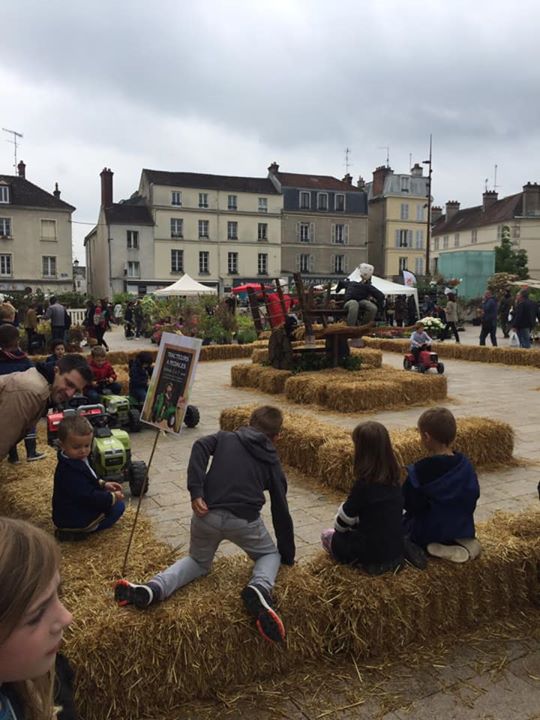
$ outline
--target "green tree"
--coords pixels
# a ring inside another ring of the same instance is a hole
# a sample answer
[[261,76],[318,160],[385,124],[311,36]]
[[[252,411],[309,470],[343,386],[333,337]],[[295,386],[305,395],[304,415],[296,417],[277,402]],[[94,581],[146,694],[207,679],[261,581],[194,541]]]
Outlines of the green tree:
[[522,249],[518,250],[514,250],[510,235],[510,227],[506,225],[502,228],[501,245],[495,248],[495,273],[508,273],[515,274],[521,281],[529,277],[527,252]]

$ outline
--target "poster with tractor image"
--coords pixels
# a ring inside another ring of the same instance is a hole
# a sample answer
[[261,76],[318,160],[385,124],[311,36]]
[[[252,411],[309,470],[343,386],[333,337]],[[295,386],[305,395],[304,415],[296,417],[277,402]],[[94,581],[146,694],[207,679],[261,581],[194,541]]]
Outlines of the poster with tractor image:
[[158,353],[141,416],[142,421],[157,428],[176,434],[180,432],[186,411],[203,340],[170,333],[163,333]]

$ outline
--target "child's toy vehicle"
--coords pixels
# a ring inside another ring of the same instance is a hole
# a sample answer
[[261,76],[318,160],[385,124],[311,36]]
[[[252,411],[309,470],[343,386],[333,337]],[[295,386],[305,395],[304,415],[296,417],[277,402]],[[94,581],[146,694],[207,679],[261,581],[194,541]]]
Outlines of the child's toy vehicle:
[[443,374],[445,369],[444,364],[438,360],[438,354],[431,350],[421,350],[419,354],[419,361],[417,365],[416,361],[412,352],[407,352],[403,360],[403,366],[405,370],[410,370],[415,366],[419,372],[424,373],[432,369],[436,369],[438,374]]
[[[187,405],[184,417],[184,423],[189,428],[193,428],[198,425],[200,418],[200,414],[198,408],[192,405]],[[165,419],[169,428],[173,428],[176,420],[176,409],[174,406],[164,407],[161,419]],[[155,422],[159,421],[159,418],[154,415],[153,420]]]
[[99,404],[92,405],[82,405],[77,408],[70,408],[57,412],[50,413],[47,417],[47,433],[49,445],[56,445],[58,426],[63,418],[71,414],[79,414],[85,416],[94,428],[94,436],[91,453],[92,464],[98,476],[106,481],[129,482],[130,489],[133,496],[138,496],[147,492],[148,486],[147,469],[145,461],[135,461],[131,459],[131,447],[129,434],[123,430],[109,427],[109,417],[103,405]]
[[[141,420],[142,405],[132,396],[124,396],[108,394],[103,394],[100,399],[110,417],[110,427],[117,427],[126,428],[131,432],[140,432],[143,427]],[[188,405],[186,411],[184,418],[185,425],[189,428],[193,428],[198,425],[200,418],[200,414],[196,406]],[[167,423],[169,427],[173,427],[175,419],[175,409],[167,417]]]

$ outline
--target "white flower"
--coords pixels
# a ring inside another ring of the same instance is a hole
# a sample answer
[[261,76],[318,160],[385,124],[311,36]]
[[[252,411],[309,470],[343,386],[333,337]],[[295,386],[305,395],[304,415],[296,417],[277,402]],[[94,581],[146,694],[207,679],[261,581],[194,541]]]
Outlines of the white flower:
[[420,320],[426,330],[435,329],[443,330],[445,326],[443,322],[438,318],[428,316]]

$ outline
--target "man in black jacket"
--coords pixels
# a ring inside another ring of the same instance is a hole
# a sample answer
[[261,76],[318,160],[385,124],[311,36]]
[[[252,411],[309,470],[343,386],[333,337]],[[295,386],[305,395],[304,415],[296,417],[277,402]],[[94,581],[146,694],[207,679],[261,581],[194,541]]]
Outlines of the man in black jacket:
[[517,295],[515,310],[512,325],[517,334],[521,348],[530,349],[531,345],[530,338],[530,334],[536,323],[537,309],[536,303],[529,299],[529,295],[528,290],[524,289]]
[[[285,638],[284,625],[272,606],[272,590],[281,563],[293,565],[295,550],[293,526],[286,498],[287,484],[274,444],[281,429],[283,420],[281,410],[271,406],[262,406],[253,411],[248,426],[233,432],[223,431],[198,439],[193,446],[188,467],[188,486],[191,496],[193,511],[189,555],[181,559],[143,585],[132,584],[125,580],[118,581],[115,590],[115,598],[120,605],[132,604],[141,609],[167,598],[178,589],[209,572],[216,552],[222,540],[229,540],[246,552],[255,563],[250,583],[242,590],[241,595],[247,610],[255,619],[258,630],[268,641],[279,642]],[[270,493],[272,518],[277,542],[277,548],[264,525],[260,512],[265,501],[264,490]],[[211,467],[207,469],[211,457]]]

